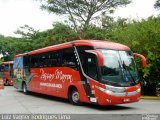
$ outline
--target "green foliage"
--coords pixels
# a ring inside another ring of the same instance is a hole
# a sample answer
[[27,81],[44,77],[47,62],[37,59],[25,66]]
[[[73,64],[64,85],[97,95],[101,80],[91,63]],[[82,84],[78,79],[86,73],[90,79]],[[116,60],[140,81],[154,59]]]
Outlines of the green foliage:
[[0,58],[0,64],[5,60]]
[[155,5],[154,3],[154,8],[159,9],[160,9],[160,0],[156,0]]
[[85,30],[84,28],[84,30],[79,32],[80,35],[82,39],[93,39],[104,40],[104,38],[105,30],[102,29],[93,25],[88,26]]
[[25,26],[20,26],[14,33],[19,35],[23,38],[28,39],[32,39],[33,38],[34,39],[36,35],[39,31],[40,30],[35,30],[31,27],[28,25],[23,25]]
[[26,52],[30,47],[31,46],[31,42],[30,41],[22,40],[18,39],[20,38],[8,37],[4,37],[2,38],[1,36],[0,40],[0,44],[1,42],[0,47],[1,52],[0,54],[2,54],[5,61],[12,60],[14,55],[20,53]]
[[53,24],[53,28],[55,28],[47,31],[49,35],[45,41],[44,44],[45,46],[52,45],[65,42],[72,41],[76,39],[77,37],[74,31],[67,25],[65,25],[61,23],[55,23],[57,24]]

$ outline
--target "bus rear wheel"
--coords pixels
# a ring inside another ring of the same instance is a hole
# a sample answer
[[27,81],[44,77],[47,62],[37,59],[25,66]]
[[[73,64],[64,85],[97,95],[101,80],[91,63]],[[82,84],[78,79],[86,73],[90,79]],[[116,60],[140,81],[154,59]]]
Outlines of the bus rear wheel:
[[8,80],[4,80],[4,85],[6,86],[10,85],[9,84]]
[[26,83],[23,83],[22,85],[22,89],[24,94],[28,94],[27,86]]
[[70,90],[69,95],[69,99],[70,103],[72,103],[74,105],[81,105],[83,103],[81,103],[79,94],[77,89],[73,88],[75,89]]

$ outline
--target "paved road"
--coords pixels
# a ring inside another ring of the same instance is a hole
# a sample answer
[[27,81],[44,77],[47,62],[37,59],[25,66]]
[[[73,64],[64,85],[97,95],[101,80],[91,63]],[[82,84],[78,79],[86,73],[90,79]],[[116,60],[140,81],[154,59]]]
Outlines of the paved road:
[[[87,104],[85,104],[82,106],[75,106],[69,103],[68,100],[63,99],[39,94],[31,93],[29,95],[25,95],[21,92],[16,90],[16,89],[11,86],[7,86],[4,90],[0,90],[0,114],[8,113],[17,114],[17,113],[24,114],[22,113],[29,114],[54,114],[99,114],[100,117],[103,113],[103,115],[107,115],[111,117],[111,120],[114,115],[114,117],[119,114],[127,116],[130,118],[130,114],[156,114],[160,114],[160,100],[140,100],[139,102],[135,103],[118,105],[114,106],[105,106],[105,107]],[[113,116],[112,115],[110,114],[114,114]],[[80,116],[83,117],[82,115]]]

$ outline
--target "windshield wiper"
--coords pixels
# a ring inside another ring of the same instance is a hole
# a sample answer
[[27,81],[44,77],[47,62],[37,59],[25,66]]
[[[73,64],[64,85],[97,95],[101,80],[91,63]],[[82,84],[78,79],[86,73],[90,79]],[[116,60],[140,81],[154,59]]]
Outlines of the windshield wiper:
[[136,82],[131,73],[129,69],[128,70],[128,66],[125,65],[124,60],[122,64],[122,65],[126,72],[126,75],[125,75],[127,78],[127,71],[131,77],[131,78],[135,85],[136,83]]

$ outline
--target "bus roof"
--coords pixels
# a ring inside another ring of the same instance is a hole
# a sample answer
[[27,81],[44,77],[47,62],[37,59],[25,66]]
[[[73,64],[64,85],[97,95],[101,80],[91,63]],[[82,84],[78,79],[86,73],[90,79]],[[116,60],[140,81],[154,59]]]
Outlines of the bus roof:
[[3,62],[1,63],[5,65],[8,64],[13,64],[13,61],[5,61],[7,62]]
[[14,56],[15,58],[20,57],[26,55],[24,54],[19,54]]
[[75,40],[75,45],[78,46],[94,46],[96,48],[104,48],[108,49],[123,50],[129,50],[131,49],[127,46],[122,44],[109,41],[103,40],[77,40],[76,42]]
[[[66,48],[72,47],[73,43],[76,46],[92,46],[96,48],[104,48],[109,49],[124,50],[130,50],[130,48],[128,46],[118,43],[108,41],[102,40],[77,40],[73,41],[60,44],[50,46],[35,50],[31,51],[27,53],[26,54],[30,55],[42,53],[51,51],[56,50],[58,50]],[[14,57],[20,57],[26,55],[24,54],[19,54]]]

